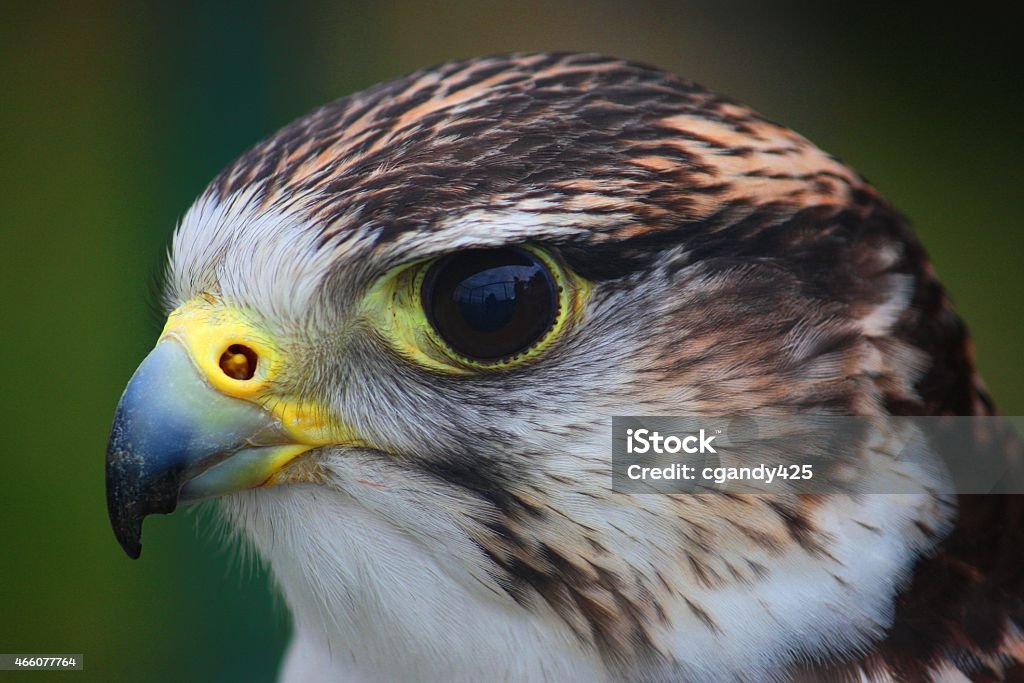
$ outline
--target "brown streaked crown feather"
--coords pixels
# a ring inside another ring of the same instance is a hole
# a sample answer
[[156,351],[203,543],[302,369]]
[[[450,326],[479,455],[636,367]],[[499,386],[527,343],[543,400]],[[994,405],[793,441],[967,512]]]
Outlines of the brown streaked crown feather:
[[699,221],[726,208],[773,204],[788,207],[847,205],[855,191],[872,192],[854,173],[798,135],[725,98],[654,69],[595,55],[531,54],[446,63],[334,102],[291,124],[245,154],[217,177],[211,187],[223,198],[243,188],[258,187],[267,205],[316,195],[309,212],[321,220],[326,238],[345,228],[351,212],[358,210],[360,224],[385,241],[406,229],[428,229],[449,214],[516,202],[549,200],[556,205],[541,210],[605,214],[618,218],[600,228],[616,240]]
[[[795,365],[792,383],[780,388],[777,373],[705,407],[726,412],[734,399],[750,411],[762,407],[919,415],[988,415],[994,408],[974,370],[966,331],[907,223],[865,180],[800,136],[741,105],[658,70],[596,55],[526,54],[443,64],[324,106],[256,146],[215,180],[210,191],[220,198],[255,189],[263,206],[300,206],[323,246],[359,230],[380,249],[474,211],[509,209],[540,215],[574,216],[586,230],[543,237],[579,274],[612,287],[656,266],[669,272],[698,264],[707,281],[745,271],[713,294],[734,307],[733,341],[750,333],[746,352],[751,363],[784,356],[781,344],[798,314],[752,322],[761,306],[818,306],[830,324],[802,358],[834,356],[846,362],[840,381],[802,380]],[[956,526],[934,555],[919,561],[910,587],[898,598],[895,622],[862,660],[792,669],[795,677],[853,676],[856,669],[891,673],[899,680],[921,680],[941,665],[959,669],[978,681],[1021,675],[1024,582],[1022,498],[1015,496],[961,496]],[[502,514],[477,541],[495,563],[501,582],[518,601],[537,594],[565,614],[573,627],[611,653],[650,645],[642,625],[659,620],[657,605],[643,592],[626,594],[618,578],[526,533],[537,508],[476,472],[434,463],[433,475],[458,479],[482,497],[492,497]],[[686,333],[665,331],[655,378],[671,389],[708,371],[711,358],[697,347],[721,349],[713,321],[690,320],[685,310],[673,312],[672,324]],[[863,331],[872,313],[905,288],[909,298],[888,330],[873,337]],[[773,510],[797,540],[811,515],[798,504]],[[870,373],[857,370],[867,349],[882,360]],[[689,569],[713,582],[706,565],[694,558]],[[711,619],[700,605],[691,606],[704,623]],[[772,340],[755,345],[757,335],[771,332]]]

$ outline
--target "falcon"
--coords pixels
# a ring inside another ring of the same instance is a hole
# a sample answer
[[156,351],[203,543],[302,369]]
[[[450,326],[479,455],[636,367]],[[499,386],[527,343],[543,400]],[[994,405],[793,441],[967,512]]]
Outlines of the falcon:
[[1022,503],[1016,495],[944,495],[926,482],[910,494],[627,494],[611,488],[609,426],[616,415],[987,415],[995,411],[973,366],[969,337],[907,222],[864,178],[799,135],[730,100],[655,68],[591,54],[516,54],[442,64],[327,104],[256,145],[214,179],[179,223],[170,248],[165,287],[166,327],[126,387],[116,412],[105,465],[109,513],[117,538],[130,557],[139,557],[142,519],[189,501],[218,497],[227,522],[268,564],[292,614],[293,636],[282,666],[282,681],[996,681],[1024,677]]

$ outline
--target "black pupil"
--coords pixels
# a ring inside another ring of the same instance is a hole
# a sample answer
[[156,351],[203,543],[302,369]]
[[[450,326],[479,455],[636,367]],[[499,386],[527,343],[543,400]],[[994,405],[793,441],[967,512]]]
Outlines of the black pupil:
[[529,251],[515,248],[468,250],[444,258],[432,266],[425,278],[422,290],[423,306],[431,323],[444,340],[457,352],[473,360],[494,361],[513,356],[529,348],[551,328],[557,315],[558,293],[551,274],[543,262]]

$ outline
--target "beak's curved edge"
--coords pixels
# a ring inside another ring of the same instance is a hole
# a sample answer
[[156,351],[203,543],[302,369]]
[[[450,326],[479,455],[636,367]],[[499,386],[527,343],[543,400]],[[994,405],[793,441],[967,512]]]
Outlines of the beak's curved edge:
[[[126,388],[117,407],[106,455],[106,492],[108,513],[116,539],[131,559],[140,557],[142,525],[146,515],[174,512],[186,484],[240,452],[264,454],[259,460],[279,466],[281,449],[294,453],[301,450],[290,444],[279,422],[259,406],[222,394],[211,387],[192,362],[185,348],[174,338],[164,338],[141,363]],[[202,494],[185,497],[196,498],[259,485],[267,476],[265,469],[253,468],[250,457],[239,458],[240,468],[219,467],[217,477],[207,477],[214,484],[198,487]]]

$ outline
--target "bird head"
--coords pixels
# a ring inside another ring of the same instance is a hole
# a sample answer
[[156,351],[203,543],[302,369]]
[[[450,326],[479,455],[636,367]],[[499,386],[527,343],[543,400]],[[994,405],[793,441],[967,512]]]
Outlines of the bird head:
[[[794,496],[630,496],[610,490],[610,419],[612,415],[879,414],[956,410],[955,337],[923,312],[943,310],[945,300],[921,250],[899,215],[859,176],[800,136],[721,96],[655,69],[598,56],[530,54],[448,63],[328,104],[256,145],[217,177],[180,222],[170,250],[165,291],[167,323],[154,348],[133,376],[117,409],[107,460],[108,503],[116,535],[130,556],[139,556],[142,519],[189,501],[222,496],[227,516],[269,560],[302,629],[362,635],[360,656],[370,656],[388,634],[404,634],[421,659],[451,630],[464,648],[475,640],[462,623],[495,640],[564,644],[580,662],[710,670],[722,634],[748,630],[750,670],[766,672],[783,662],[859,647],[884,624],[893,589],[947,515],[942,501],[930,496],[861,501]],[[822,605],[796,605],[782,590],[801,561],[801,580],[820,583]],[[761,625],[736,596],[752,586],[763,608]],[[682,623],[695,653],[681,658],[677,634]],[[505,619],[500,628],[453,597]],[[397,615],[393,595],[406,596],[408,613]],[[858,557],[858,543],[874,543],[875,554]],[[414,620],[442,626],[413,634]]]

